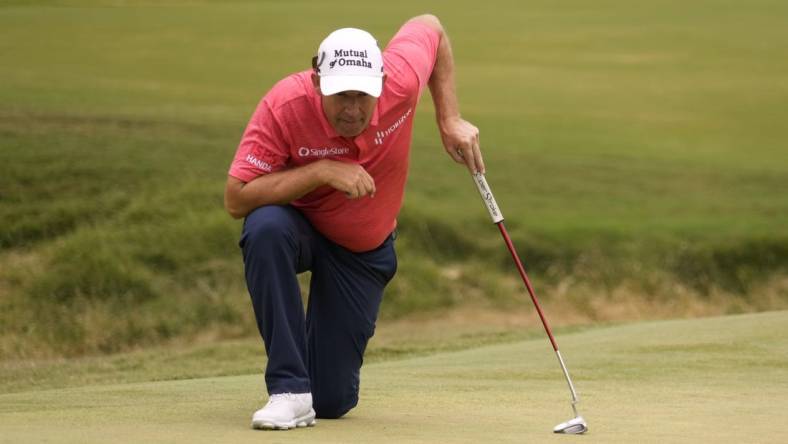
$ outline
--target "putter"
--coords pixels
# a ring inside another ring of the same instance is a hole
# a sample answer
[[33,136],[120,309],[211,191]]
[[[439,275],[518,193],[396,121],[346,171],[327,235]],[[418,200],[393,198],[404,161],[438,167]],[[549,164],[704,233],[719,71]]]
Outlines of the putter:
[[579,401],[577,394],[556,342],[538,301],[529,279],[503,223],[504,219],[483,174],[479,172],[472,174],[477,187],[492,220],[498,227],[504,239],[539,316],[557,357],[571,393],[571,406],[575,417],[554,427],[553,433],[576,434],[584,434],[588,429],[587,423],[578,413],[576,405]]

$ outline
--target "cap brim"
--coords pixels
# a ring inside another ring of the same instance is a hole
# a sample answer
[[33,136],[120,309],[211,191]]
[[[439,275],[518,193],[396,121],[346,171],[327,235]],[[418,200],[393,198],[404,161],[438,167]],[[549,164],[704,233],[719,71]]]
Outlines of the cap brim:
[[320,87],[323,95],[332,95],[340,92],[349,91],[360,91],[377,98],[381,95],[382,87],[382,77],[360,76],[347,76],[334,75],[330,76],[320,76]]

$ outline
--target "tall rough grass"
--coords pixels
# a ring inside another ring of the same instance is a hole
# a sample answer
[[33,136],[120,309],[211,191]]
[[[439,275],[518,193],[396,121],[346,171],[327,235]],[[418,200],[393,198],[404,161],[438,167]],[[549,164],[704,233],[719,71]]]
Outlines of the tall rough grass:
[[[557,322],[694,315],[788,307],[788,202],[787,113],[786,4],[765,0],[736,4],[711,1],[617,2],[504,2],[490,9],[471,2],[396,2],[381,13],[373,2],[351,2],[343,9],[321,2],[130,2],[9,2],[0,6],[0,52],[6,62],[0,70],[0,358],[109,352],[159,343],[256,335],[236,241],[241,226],[222,212],[222,192],[226,172],[244,125],[261,95],[281,76],[307,67],[314,45],[334,26],[365,26],[384,42],[404,20],[427,9],[441,17],[453,40],[462,113],[480,128],[488,175],[518,249],[545,304],[556,306]],[[490,225],[466,171],[450,162],[441,147],[426,94],[417,113],[406,203],[400,218],[400,272],[387,291],[381,314],[383,320],[464,307],[508,311],[528,303],[495,227]]]

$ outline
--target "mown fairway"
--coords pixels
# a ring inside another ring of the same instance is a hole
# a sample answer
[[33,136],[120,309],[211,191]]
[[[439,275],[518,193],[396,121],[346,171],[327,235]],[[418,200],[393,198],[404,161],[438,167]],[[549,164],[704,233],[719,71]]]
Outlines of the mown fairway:
[[782,413],[788,406],[788,312],[773,312],[753,315],[633,324],[563,335],[558,339],[581,395],[581,412],[589,422],[590,432],[584,437],[552,436],[552,426],[571,417],[567,389],[546,338],[367,365],[362,373],[362,404],[343,420],[321,420],[314,429],[285,432],[260,432],[249,429],[249,415],[262,403],[264,387],[261,375],[241,376],[39,390],[0,395],[0,442],[160,442],[397,443],[598,442],[602,443],[665,442],[783,443]]
[[[786,51],[785,2],[762,0],[747,3],[708,0],[688,4],[676,1],[632,2],[498,2],[482,5],[472,2],[397,2],[384,7],[368,2],[345,2],[342,8],[320,2],[218,2],[196,1],[153,2],[71,1],[3,2],[1,11],[3,68],[0,95],[4,125],[3,138],[5,168],[26,178],[34,173],[23,169],[40,159],[71,169],[82,167],[87,178],[102,172],[91,160],[103,159],[105,168],[147,169],[166,161],[170,163],[151,172],[182,182],[186,176],[221,181],[242,129],[260,96],[280,77],[306,67],[318,41],[336,26],[355,24],[370,29],[384,44],[406,18],[428,10],[441,16],[455,45],[460,96],[465,114],[481,128],[493,183],[510,217],[534,232],[563,236],[608,231],[623,237],[688,234],[705,237],[769,235],[784,222],[786,203],[775,192],[786,185],[785,100],[788,95]],[[432,121],[430,99],[425,94],[416,137],[411,192],[412,210],[430,217],[485,219],[460,204],[474,196],[468,178],[444,159]],[[57,231],[33,234],[22,231],[2,244],[25,244]],[[123,142],[133,144],[131,158]]]

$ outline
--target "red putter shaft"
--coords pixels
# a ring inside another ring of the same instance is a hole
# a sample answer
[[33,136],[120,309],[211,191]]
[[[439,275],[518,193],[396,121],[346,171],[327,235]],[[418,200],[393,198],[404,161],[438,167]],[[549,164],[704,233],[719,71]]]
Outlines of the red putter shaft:
[[520,275],[526,287],[540,318],[554,350],[558,352],[558,347],[547,320],[544,315],[529,279],[526,273],[519,257],[504,225],[503,221],[501,221],[496,223],[504,239],[508,249],[516,265]]

